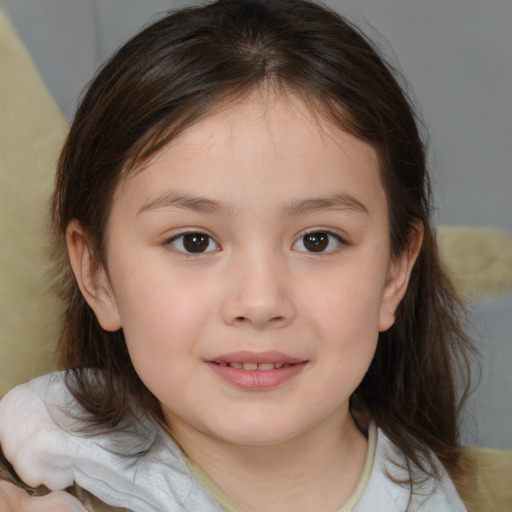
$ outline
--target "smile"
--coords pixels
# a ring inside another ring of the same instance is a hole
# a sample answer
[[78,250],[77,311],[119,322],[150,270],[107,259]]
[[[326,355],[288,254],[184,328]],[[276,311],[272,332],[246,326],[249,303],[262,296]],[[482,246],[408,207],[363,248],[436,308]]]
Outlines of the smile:
[[307,364],[307,361],[275,351],[271,351],[260,353],[243,351],[224,355],[205,362],[222,380],[238,388],[245,390],[258,391],[277,387],[302,373]]

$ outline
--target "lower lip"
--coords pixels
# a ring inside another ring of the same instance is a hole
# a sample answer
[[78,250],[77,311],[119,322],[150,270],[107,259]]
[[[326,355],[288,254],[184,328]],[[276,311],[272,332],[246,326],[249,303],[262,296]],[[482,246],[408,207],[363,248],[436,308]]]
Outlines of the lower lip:
[[305,367],[306,362],[297,363],[277,369],[271,370],[246,370],[210,362],[206,363],[216,374],[229,383],[246,390],[261,390],[273,388],[278,386],[300,374]]

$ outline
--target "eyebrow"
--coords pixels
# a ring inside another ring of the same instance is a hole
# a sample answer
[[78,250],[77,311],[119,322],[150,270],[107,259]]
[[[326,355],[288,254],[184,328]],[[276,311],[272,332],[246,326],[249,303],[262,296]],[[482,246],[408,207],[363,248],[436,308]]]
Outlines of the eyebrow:
[[284,212],[286,216],[297,216],[324,210],[347,210],[366,214],[370,214],[367,208],[360,200],[349,194],[343,193],[327,197],[315,198],[310,198],[290,203],[284,206]]
[[[192,210],[201,213],[213,214],[228,213],[233,213],[233,208],[227,203],[198,196],[184,195],[172,192],[165,194],[147,202],[138,210],[137,215],[149,211],[172,207],[176,208]],[[325,210],[347,210],[366,214],[370,214],[367,208],[361,201],[349,194],[343,193],[326,197],[310,198],[291,202],[284,205],[283,210],[284,216],[298,216]]]
[[218,214],[225,211],[231,211],[231,208],[226,203],[201,197],[186,195],[170,192],[145,203],[138,211],[137,214],[138,215],[144,212],[154,210],[171,207],[196,211],[200,213]]

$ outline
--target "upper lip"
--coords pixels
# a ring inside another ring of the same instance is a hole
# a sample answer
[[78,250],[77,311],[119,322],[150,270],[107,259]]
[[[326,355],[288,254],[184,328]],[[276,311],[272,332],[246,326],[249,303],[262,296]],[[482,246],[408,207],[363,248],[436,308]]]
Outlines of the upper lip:
[[278,351],[266,351],[262,352],[248,351],[236,351],[219,356],[209,360],[209,362],[220,363],[236,363],[234,362],[243,363],[271,363],[294,364],[304,362],[304,359],[302,359],[288,355]]

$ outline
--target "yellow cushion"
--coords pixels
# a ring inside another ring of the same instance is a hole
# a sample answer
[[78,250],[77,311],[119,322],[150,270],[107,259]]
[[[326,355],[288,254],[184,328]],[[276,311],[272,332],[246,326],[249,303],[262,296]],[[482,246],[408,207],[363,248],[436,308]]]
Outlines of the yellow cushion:
[[33,377],[50,371],[53,367],[53,354],[59,330],[60,304],[48,289],[47,267],[49,262],[48,211],[56,163],[67,129],[66,122],[42,81],[26,50],[17,35],[5,13],[0,8],[0,265],[0,396],[12,387]]
[[458,491],[464,501],[469,512],[512,512],[512,451],[499,450],[487,448],[471,447],[464,447],[463,454],[464,473],[461,480],[455,482]]

